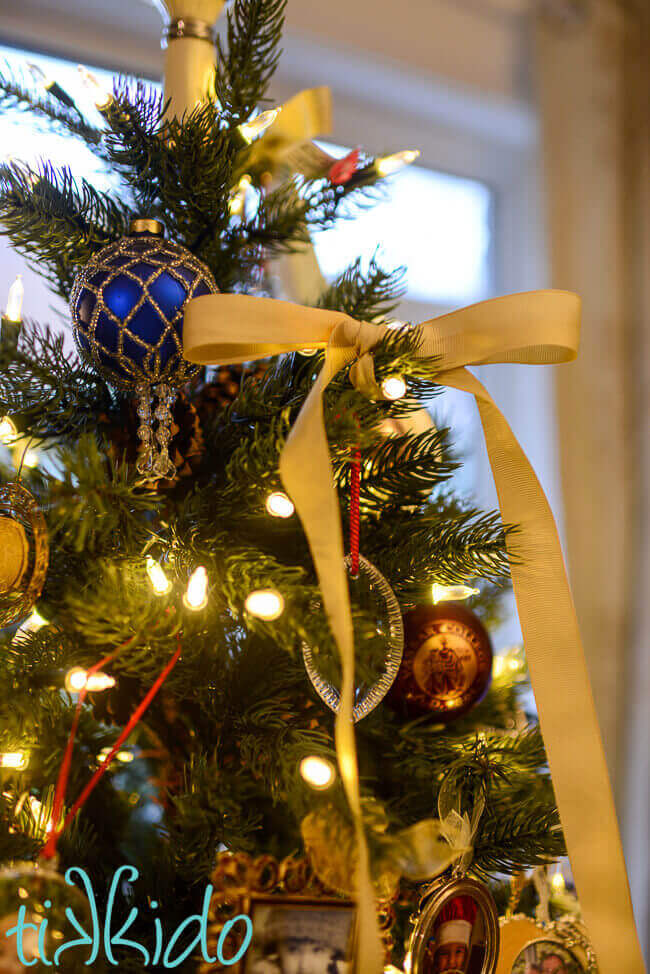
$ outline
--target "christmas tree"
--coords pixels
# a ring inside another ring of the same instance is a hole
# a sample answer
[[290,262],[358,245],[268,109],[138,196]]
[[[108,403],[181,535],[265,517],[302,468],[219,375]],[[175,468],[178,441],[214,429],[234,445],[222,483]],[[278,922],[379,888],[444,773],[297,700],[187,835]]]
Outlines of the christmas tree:
[[[152,918],[154,898],[166,935],[202,907],[206,884],[234,876],[235,863],[309,861],[311,895],[354,898],[359,835],[337,762],[333,713],[342,672],[305,534],[278,472],[282,448],[323,364],[323,353],[309,348],[242,364],[192,367],[179,357],[180,331],[172,326],[151,360],[150,321],[129,323],[132,351],[114,337],[116,306],[152,296],[157,281],[140,273],[167,260],[190,297],[210,293],[277,295],[276,261],[304,252],[312,234],[372,203],[388,173],[409,159],[400,153],[379,159],[356,153],[336,165],[319,149],[298,173],[290,153],[278,154],[267,91],[280,54],[284,0],[234,0],[217,52],[212,94],[179,119],[151,85],[122,80],[96,98],[104,124],[97,128],[60,89],[43,92],[25,78],[2,77],[0,103],[5,110],[27,109],[48,125],[88,145],[115,176],[110,194],[45,163],[36,169],[14,161],[0,167],[0,225],[15,247],[74,309],[79,355],[50,326],[5,315],[0,353],[0,406],[6,443],[41,447],[49,464],[21,470],[21,480],[45,518],[50,558],[35,617],[23,598],[18,614],[11,599],[24,583],[23,568],[14,565],[39,539],[31,515],[14,531],[17,475],[7,457],[2,472],[6,560],[0,658],[1,864],[34,860],[57,837],[57,870],[81,866],[90,878],[101,912],[116,869],[130,863],[140,873],[114,911],[122,923],[137,908],[129,934],[163,970]],[[483,630],[498,623],[510,569],[506,541],[518,528],[454,496],[453,431],[432,426],[415,433],[413,417],[440,393],[437,356],[422,356],[419,328],[392,328],[372,350],[378,395],[370,397],[351,384],[349,364],[337,373],[324,395],[325,420],[349,567],[355,650],[355,703],[367,706],[355,729],[363,827],[389,961],[401,970],[422,885],[455,861],[490,888],[503,914],[510,896],[509,878],[556,861],[565,851],[539,727],[520,702],[526,678],[522,653],[497,658],[489,688],[490,649]],[[313,306],[374,324],[389,323],[402,293],[401,271],[357,262],[321,292]],[[423,650],[432,620],[452,622],[483,647],[467,663],[454,653],[453,633],[435,654]],[[462,840],[438,819],[452,804],[472,827]],[[115,946],[120,971],[143,970],[143,950]],[[154,398],[131,378],[149,362],[158,370]],[[16,913],[15,886],[4,884],[1,916]],[[207,963],[198,945],[181,968],[193,972]],[[403,614],[407,640],[399,674],[400,634]],[[536,900],[530,885],[522,902],[532,913]],[[60,828],[80,795],[80,809]],[[211,931],[224,924],[213,910]]]

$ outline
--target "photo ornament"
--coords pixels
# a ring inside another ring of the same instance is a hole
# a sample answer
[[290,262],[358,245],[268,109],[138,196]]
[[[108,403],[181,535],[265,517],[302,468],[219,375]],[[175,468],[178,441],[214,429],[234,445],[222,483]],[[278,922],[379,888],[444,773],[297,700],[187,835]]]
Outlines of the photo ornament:
[[494,974],[499,947],[499,927],[496,907],[489,891],[477,881],[465,877],[444,881],[426,891],[410,942],[411,974]]
[[250,915],[253,926],[253,937],[243,962],[242,974],[352,974],[351,960],[353,952],[355,905],[350,901],[319,899],[310,900],[303,897],[253,896],[250,902]]

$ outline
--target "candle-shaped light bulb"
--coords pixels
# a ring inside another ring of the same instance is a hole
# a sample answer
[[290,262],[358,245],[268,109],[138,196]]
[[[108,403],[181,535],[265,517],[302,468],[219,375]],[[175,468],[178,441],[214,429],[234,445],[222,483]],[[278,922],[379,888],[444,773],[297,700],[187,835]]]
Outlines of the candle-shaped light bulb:
[[99,692],[112,688],[115,684],[115,679],[111,676],[101,671],[96,671],[90,674],[83,667],[73,667],[66,675],[64,683],[66,690],[71,693],[77,693],[85,688],[90,692]]
[[208,578],[206,568],[200,565],[189,578],[187,589],[183,597],[183,601],[186,607],[194,611],[198,611],[204,608],[208,602],[207,594],[208,588]]
[[317,756],[309,756],[302,760],[300,766],[300,772],[302,777],[310,786],[316,790],[324,790],[330,787],[334,783],[336,776],[336,771],[332,763],[327,759]]
[[4,318],[11,323],[18,324],[22,322],[22,308],[24,296],[24,287],[21,274],[19,274],[9,289],[6,309]]
[[147,554],[146,561],[146,570],[155,594],[158,595],[164,595],[172,588],[171,583],[167,577],[161,565],[151,556]]
[[394,154],[376,159],[375,166],[377,172],[380,177],[385,177],[394,173],[413,162],[418,158],[420,154],[419,150],[403,150]]
[[96,108],[101,111],[107,108],[113,100],[113,94],[104,87],[94,74],[87,69],[84,65],[79,64],[77,68],[84,86],[89,92],[93,98]]
[[0,443],[7,445],[11,444],[18,435],[18,431],[12,419],[8,416],[5,416],[0,419]]
[[435,583],[432,586],[432,594],[434,605],[442,601],[458,601],[466,599],[478,594],[480,590],[476,588],[469,587],[465,585],[456,585],[448,586]]
[[0,768],[23,771],[28,766],[29,760],[28,753],[22,750],[0,753]]
[[40,66],[32,62],[27,65],[30,73],[35,83],[41,85],[46,91],[53,85],[53,80],[44,72]]
[[232,216],[244,216],[246,208],[246,198],[248,190],[252,184],[251,177],[247,174],[241,177],[238,186],[229,203],[229,211]]
[[238,126],[238,130],[243,139],[249,144],[262,135],[275,121],[281,110],[280,108],[275,108],[261,113],[253,119]]

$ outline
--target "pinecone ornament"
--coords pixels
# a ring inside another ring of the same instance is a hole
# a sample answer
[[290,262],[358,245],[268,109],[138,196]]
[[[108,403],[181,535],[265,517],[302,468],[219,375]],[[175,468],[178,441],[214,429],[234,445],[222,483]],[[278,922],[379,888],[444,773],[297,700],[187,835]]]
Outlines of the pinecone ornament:
[[202,421],[205,425],[213,420],[217,413],[230,405],[237,397],[244,380],[251,378],[258,380],[262,378],[269,368],[269,360],[262,360],[249,366],[233,365],[227,365],[218,367],[210,381],[202,385],[194,401]]

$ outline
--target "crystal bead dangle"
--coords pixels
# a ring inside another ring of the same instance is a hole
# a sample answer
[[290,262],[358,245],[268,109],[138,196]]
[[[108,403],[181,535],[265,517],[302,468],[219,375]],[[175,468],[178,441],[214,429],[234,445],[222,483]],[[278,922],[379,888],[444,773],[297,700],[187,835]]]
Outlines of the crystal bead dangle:
[[138,402],[136,411],[140,421],[138,429],[138,436],[141,442],[139,449],[139,454],[136,466],[138,473],[145,477],[151,477],[154,463],[153,438],[153,421],[151,412],[150,389],[147,385],[139,385],[136,390]]
[[169,455],[169,446],[172,436],[172,427],[173,419],[171,408],[176,398],[176,391],[164,382],[152,387],[152,393],[158,397],[158,404],[154,412],[154,416],[158,424],[155,434],[158,450],[153,462],[153,473],[156,478],[171,479],[176,475],[176,468]]

